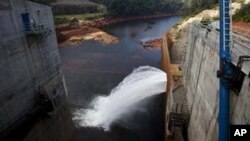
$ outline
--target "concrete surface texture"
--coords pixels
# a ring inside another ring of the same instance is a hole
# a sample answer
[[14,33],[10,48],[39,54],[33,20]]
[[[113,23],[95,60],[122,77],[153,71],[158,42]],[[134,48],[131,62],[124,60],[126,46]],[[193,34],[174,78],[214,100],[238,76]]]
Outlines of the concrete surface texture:
[[[6,0],[0,2],[0,81],[0,132],[4,132],[7,128],[9,130],[12,126],[21,121],[36,108],[39,95],[42,89],[52,102],[54,110],[58,108],[60,112],[59,106],[66,102],[66,93],[63,78],[60,67],[60,60],[54,28],[53,17],[50,7],[25,0]],[[27,36],[24,29],[21,13],[28,12],[33,23],[40,24],[49,29],[51,33],[35,36]],[[33,132],[31,137],[39,139],[39,136],[50,131],[45,128],[47,124],[52,124],[51,121],[53,118],[49,119],[39,119],[43,124],[44,128],[40,128],[31,132]],[[71,124],[71,119],[64,113],[61,118],[66,118],[69,123],[62,124],[57,124],[61,127],[55,131],[59,134],[61,130],[68,131],[67,127]],[[57,137],[49,139],[56,141]],[[49,83],[50,87],[47,86]],[[53,113],[54,115],[58,114]]]
[[[209,30],[206,28],[202,28],[200,24],[192,23],[187,28],[188,37],[186,40],[187,44],[186,49],[186,56],[184,68],[184,85],[187,91],[186,93],[187,99],[188,108],[191,113],[190,121],[188,131],[188,136],[189,140],[196,141],[206,140],[207,141],[214,141],[218,140],[218,120],[219,84],[219,80],[216,76],[216,73],[219,67],[219,33],[215,30]],[[250,103],[249,105],[250,90],[249,83],[250,79],[248,76],[249,71],[250,71],[248,62],[245,62],[241,71],[246,74],[244,78],[244,81],[241,89],[239,95],[237,95],[231,92],[231,123],[236,124],[250,124]],[[248,39],[246,39],[234,34],[232,37],[232,62],[235,66],[237,64],[239,56],[245,55],[249,55],[250,51]]]

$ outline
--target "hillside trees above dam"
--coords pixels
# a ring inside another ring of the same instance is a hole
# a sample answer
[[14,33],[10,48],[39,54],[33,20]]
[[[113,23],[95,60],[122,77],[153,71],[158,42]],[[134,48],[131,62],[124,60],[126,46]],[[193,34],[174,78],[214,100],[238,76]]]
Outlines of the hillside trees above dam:
[[184,2],[181,12],[183,14],[188,15],[192,14],[196,14],[202,11],[203,10],[212,8],[214,5],[219,3],[219,0],[185,0],[182,2]]
[[51,5],[52,6],[52,10],[54,15],[73,15],[77,14],[94,13],[102,13],[106,11],[105,6],[96,3],[89,0],[32,0],[30,1],[37,2],[43,4]]
[[[180,11],[181,14],[186,15],[193,15],[197,14],[202,11],[206,9],[209,9],[217,7],[219,4],[219,0],[182,0],[183,4],[182,9]],[[244,3],[245,0],[232,0],[232,2],[243,3]]]
[[[215,4],[218,4],[219,0],[73,0],[69,1],[61,0],[30,0],[41,3],[52,5],[54,15],[69,15],[89,13],[106,13],[110,16],[139,16],[150,15],[171,13],[180,13],[185,15],[188,14],[188,15],[197,13],[205,9],[209,8],[214,7]],[[234,0],[237,1],[242,1],[240,0]]]
[[164,13],[175,13],[182,7],[182,3],[181,0],[91,0],[97,3],[100,3],[106,6],[107,8],[108,13],[113,16],[129,16],[148,15]]

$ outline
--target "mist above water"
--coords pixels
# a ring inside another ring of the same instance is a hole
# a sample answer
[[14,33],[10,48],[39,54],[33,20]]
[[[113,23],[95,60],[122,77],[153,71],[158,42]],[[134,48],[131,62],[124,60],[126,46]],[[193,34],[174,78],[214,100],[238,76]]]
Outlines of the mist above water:
[[91,108],[87,109],[80,109],[75,111],[73,120],[77,122],[80,126],[91,127],[99,127],[105,130],[109,130],[112,123],[116,121],[127,117],[125,116],[134,112],[139,109],[135,106],[143,100],[154,95],[162,93],[166,91],[166,86],[167,80],[166,73],[156,68],[147,66],[143,66],[136,69],[130,74],[117,86],[113,88],[109,96],[99,96],[94,99],[91,103]]

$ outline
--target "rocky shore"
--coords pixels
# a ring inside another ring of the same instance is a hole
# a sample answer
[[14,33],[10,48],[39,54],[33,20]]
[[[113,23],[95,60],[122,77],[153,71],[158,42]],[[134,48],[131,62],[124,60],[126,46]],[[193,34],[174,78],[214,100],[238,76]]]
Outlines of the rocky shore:
[[162,39],[152,39],[148,40],[143,40],[139,41],[139,45],[140,44],[145,48],[159,48],[159,50],[162,46]]
[[[105,32],[100,29],[100,27],[114,24],[127,21],[136,20],[150,19],[162,17],[167,17],[176,15],[178,14],[160,14],[158,15],[143,16],[133,17],[113,18],[103,18],[97,19],[90,21],[83,21],[76,19],[73,18],[71,22],[68,24],[64,24],[56,25],[57,40],[58,40],[59,47],[71,46],[72,45],[78,44],[86,40],[95,40],[100,42],[104,44],[111,44],[118,43],[119,39],[116,37]],[[151,47],[160,48],[162,43],[161,39],[152,39],[154,40],[144,42],[140,41],[139,43],[145,47]]]
[[85,26],[74,27],[68,26],[70,27],[67,27],[56,29],[57,34],[57,38],[59,46],[60,47],[70,46],[73,45],[78,44],[86,40],[95,40],[100,42],[104,44],[112,44],[117,43],[119,42],[118,38],[107,33],[103,31],[98,28]]

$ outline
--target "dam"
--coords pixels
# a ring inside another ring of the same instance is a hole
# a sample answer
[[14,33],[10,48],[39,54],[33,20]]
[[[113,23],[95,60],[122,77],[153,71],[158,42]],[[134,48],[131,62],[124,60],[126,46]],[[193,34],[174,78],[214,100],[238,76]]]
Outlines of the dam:
[[[6,0],[0,2],[0,117],[0,140],[13,141],[17,140],[32,141],[36,140],[45,141],[58,141],[105,140],[110,141],[121,140],[142,141],[146,140],[179,141],[187,140],[201,141],[205,140],[214,141],[218,140],[219,88],[219,80],[216,75],[219,67],[219,23],[215,21],[206,26],[198,20],[182,25],[178,29],[178,39],[171,45],[167,31],[180,20],[180,16],[126,22],[103,27],[103,30],[118,37],[120,41],[118,44],[107,45],[91,40],[70,47],[58,48],[52,12],[50,6],[25,0]],[[231,48],[232,58],[231,63],[234,73],[230,88],[230,124],[250,125],[250,106],[249,102],[250,88],[250,63],[248,59],[250,52],[250,37],[235,31],[232,33]],[[104,120],[96,120],[87,126],[74,119],[80,113],[80,121],[86,117],[90,119],[96,119],[91,115],[85,114],[82,109],[93,112],[91,103],[95,98],[99,98],[112,101],[105,103],[100,102],[95,110],[98,116],[102,115]],[[145,48],[137,43],[142,39],[149,39],[159,37],[162,41],[161,48]],[[109,131],[104,131],[103,127],[108,127]],[[128,102],[133,106],[125,106]],[[112,118],[116,120],[109,123]],[[143,77],[143,72],[148,74]],[[123,94],[122,88],[126,89]],[[134,111],[130,113],[125,110]],[[147,86],[144,90],[143,86]]]

